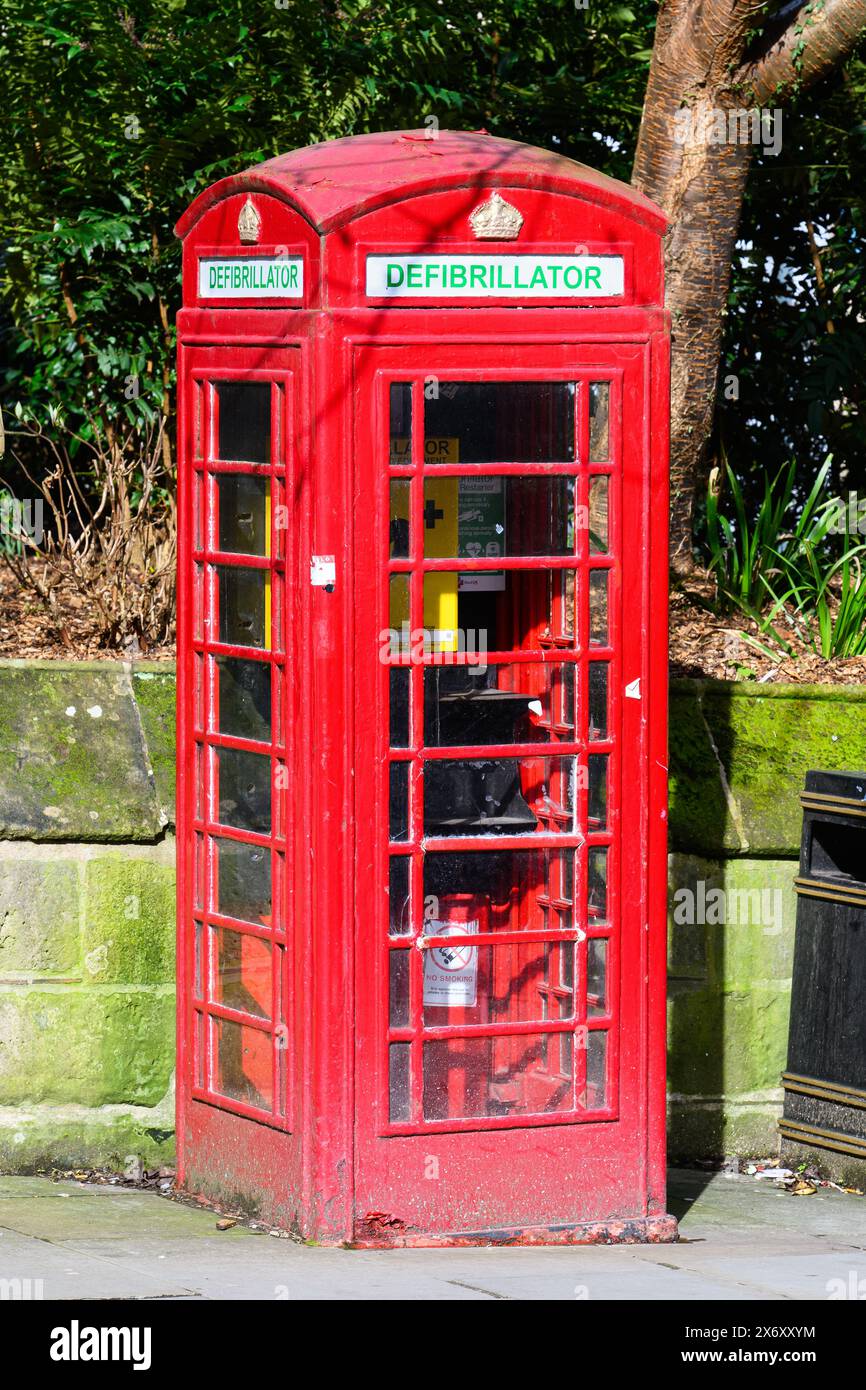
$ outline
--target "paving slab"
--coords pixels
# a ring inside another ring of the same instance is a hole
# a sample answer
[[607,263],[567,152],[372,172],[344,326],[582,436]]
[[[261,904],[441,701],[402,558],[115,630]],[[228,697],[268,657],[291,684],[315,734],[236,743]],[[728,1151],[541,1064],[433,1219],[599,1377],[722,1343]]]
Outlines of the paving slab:
[[866,1287],[866,1199],[821,1188],[814,1196],[797,1198],[752,1177],[679,1170],[671,1173],[670,1206],[681,1218],[681,1241],[674,1245],[644,1246],[353,1251],[302,1245],[239,1226],[217,1233],[215,1212],[170,1200],[152,1191],[32,1178],[0,1178],[0,1281],[31,1281],[29,1296],[49,1299],[300,1300],[530,1301],[639,1300],[687,1302],[825,1300],[839,1287]]

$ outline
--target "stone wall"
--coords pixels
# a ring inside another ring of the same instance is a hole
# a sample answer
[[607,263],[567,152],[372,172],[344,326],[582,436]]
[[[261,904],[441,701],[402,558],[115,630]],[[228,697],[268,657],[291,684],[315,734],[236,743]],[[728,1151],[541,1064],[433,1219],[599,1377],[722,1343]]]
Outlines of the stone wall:
[[[134,1153],[150,1164],[171,1159],[173,1137],[174,961],[174,676],[170,664],[0,662],[0,1170],[121,1162]],[[780,687],[676,681],[671,690],[670,1025],[671,1153],[677,1157],[773,1151],[785,1060],[795,906],[792,886],[800,835],[799,793],[807,767],[866,767],[866,692],[852,687]]]
[[164,664],[0,662],[0,1169],[120,1163],[135,1153],[151,1163],[169,1160],[173,1152],[174,972],[174,673]]
[[753,1155],[775,1151],[782,1096],[778,1078],[785,1067],[796,903],[792,883],[797,867],[801,826],[800,794],[807,768],[866,768],[866,691],[858,687],[794,686],[677,681],[671,687],[670,782],[669,1067],[671,1155],[677,1157],[729,1154]]

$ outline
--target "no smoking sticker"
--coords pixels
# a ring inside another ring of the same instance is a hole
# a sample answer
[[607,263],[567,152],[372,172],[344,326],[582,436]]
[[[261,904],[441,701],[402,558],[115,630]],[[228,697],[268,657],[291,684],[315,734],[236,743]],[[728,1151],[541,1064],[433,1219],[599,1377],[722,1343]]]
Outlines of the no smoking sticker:
[[[478,949],[460,940],[451,945],[443,944],[432,948],[425,952],[423,1004],[444,1007],[475,1007],[477,999]],[[436,920],[426,920],[424,933],[429,936],[462,938],[478,932],[478,920],[463,922],[458,925]]]

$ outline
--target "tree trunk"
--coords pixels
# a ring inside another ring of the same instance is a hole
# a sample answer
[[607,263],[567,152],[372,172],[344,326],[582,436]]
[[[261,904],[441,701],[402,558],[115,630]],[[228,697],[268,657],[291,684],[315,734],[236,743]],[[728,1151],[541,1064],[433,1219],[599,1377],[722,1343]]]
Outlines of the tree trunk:
[[[633,183],[661,206],[672,222],[666,243],[667,303],[672,315],[671,561],[675,571],[688,571],[692,565],[692,530],[695,502],[705,487],[708,470],[707,447],[713,420],[719,359],[734,251],[756,126],[742,117],[764,104],[778,110],[792,88],[813,85],[846,58],[866,27],[866,0],[828,0],[803,6],[780,28],[765,0],[662,0],[633,172]],[[750,32],[764,20],[768,28],[744,62]]]

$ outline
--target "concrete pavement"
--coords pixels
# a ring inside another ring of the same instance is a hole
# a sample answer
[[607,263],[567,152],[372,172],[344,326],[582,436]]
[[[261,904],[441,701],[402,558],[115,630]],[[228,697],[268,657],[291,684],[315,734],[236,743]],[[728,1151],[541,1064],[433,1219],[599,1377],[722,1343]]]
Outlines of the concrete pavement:
[[829,1297],[866,1297],[866,1199],[820,1188],[813,1196],[797,1197],[748,1176],[676,1170],[671,1174],[670,1209],[681,1219],[681,1242],[662,1246],[362,1251],[308,1247],[239,1226],[217,1232],[215,1213],[166,1199],[153,1191],[28,1177],[0,1177],[0,1297],[20,1296],[20,1291],[46,1299],[448,1300],[825,1300]]

